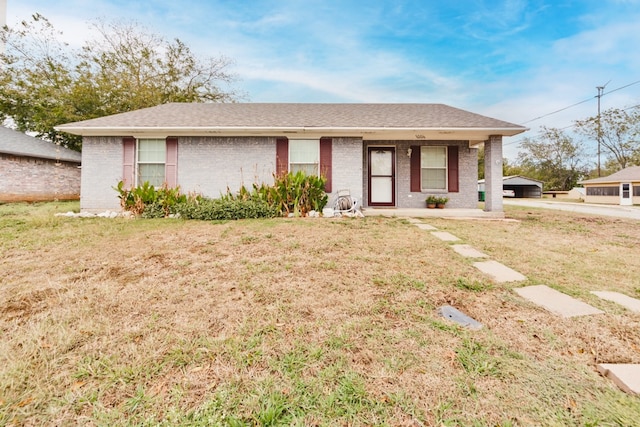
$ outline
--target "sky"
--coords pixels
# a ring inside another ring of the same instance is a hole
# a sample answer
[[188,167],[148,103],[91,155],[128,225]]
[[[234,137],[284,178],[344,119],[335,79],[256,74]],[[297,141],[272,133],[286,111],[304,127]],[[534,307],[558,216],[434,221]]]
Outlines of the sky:
[[[235,61],[230,71],[238,77],[234,87],[245,93],[247,102],[441,103],[529,127],[531,131],[504,140],[504,155],[515,159],[522,137],[534,138],[541,126],[564,128],[570,133],[573,121],[597,115],[597,86],[605,86],[600,109],[632,107],[640,103],[640,0],[186,0],[7,0],[7,24],[13,25],[37,12],[47,17],[71,45],[79,47],[92,36],[90,22],[96,20],[138,22],[168,39],[180,38],[201,58],[225,56]],[[586,141],[587,149],[595,150],[596,142]]]

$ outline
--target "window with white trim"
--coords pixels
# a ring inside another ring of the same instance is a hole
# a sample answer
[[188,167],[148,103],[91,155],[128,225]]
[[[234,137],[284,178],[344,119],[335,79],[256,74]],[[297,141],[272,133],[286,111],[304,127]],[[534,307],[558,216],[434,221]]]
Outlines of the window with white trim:
[[155,187],[161,187],[165,181],[166,144],[166,139],[138,139],[137,144],[137,184],[141,186],[144,182],[148,182]]
[[319,140],[289,139],[289,171],[295,173],[302,170],[306,175],[319,175],[319,167],[320,147]]
[[421,187],[422,191],[435,190],[447,190],[447,146],[421,146]]

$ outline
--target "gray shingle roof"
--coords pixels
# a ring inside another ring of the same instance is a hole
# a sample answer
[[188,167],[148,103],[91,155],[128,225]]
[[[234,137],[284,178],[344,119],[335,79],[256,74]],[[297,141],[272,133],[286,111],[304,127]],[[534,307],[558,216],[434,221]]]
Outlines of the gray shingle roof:
[[620,182],[640,182],[640,166],[634,166],[632,167],[628,167],[608,176],[581,181],[578,183],[585,184],[609,183]]
[[441,104],[309,104],[287,103],[171,103],[163,105],[105,117],[62,125],[56,128],[77,133],[79,128],[261,128],[285,128],[289,127],[322,128],[346,128],[350,129],[369,128],[405,128],[438,129],[458,128],[471,129],[508,129],[517,133],[525,131],[525,127]]
[[0,127],[0,153],[46,159],[74,162],[80,163],[81,159],[81,154],[77,152],[41,139],[32,137],[23,133],[1,126]]

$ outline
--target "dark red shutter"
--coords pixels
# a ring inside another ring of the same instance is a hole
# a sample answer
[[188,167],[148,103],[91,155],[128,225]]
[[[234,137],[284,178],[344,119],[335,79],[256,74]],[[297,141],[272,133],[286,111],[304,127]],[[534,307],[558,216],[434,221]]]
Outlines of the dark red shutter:
[[421,151],[420,146],[411,146],[410,173],[410,192],[421,192]]
[[459,192],[459,146],[449,146],[447,152],[448,150],[448,192]]
[[276,175],[282,175],[288,173],[288,151],[289,151],[287,138],[276,138]]
[[326,181],[325,186],[325,192],[330,193],[332,192],[332,138],[320,138],[320,169],[321,175],[325,177]]
[[123,173],[122,180],[124,183],[124,188],[130,188],[135,186],[135,155],[136,139],[132,137],[123,137]]
[[169,189],[177,187],[177,178],[178,144],[178,138],[174,137],[168,137],[166,140],[166,151],[165,174],[165,181]]

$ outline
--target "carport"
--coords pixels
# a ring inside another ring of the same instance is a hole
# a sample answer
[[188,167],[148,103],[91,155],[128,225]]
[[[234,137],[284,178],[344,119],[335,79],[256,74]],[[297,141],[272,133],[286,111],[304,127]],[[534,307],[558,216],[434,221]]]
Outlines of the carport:
[[[541,198],[543,190],[543,182],[541,181],[521,176],[517,175],[513,176],[507,176],[503,177],[503,191],[513,191],[513,197],[518,198]],[[481,193],[485,191],[485,181],[484,180],[478,180],[478,191]]]

